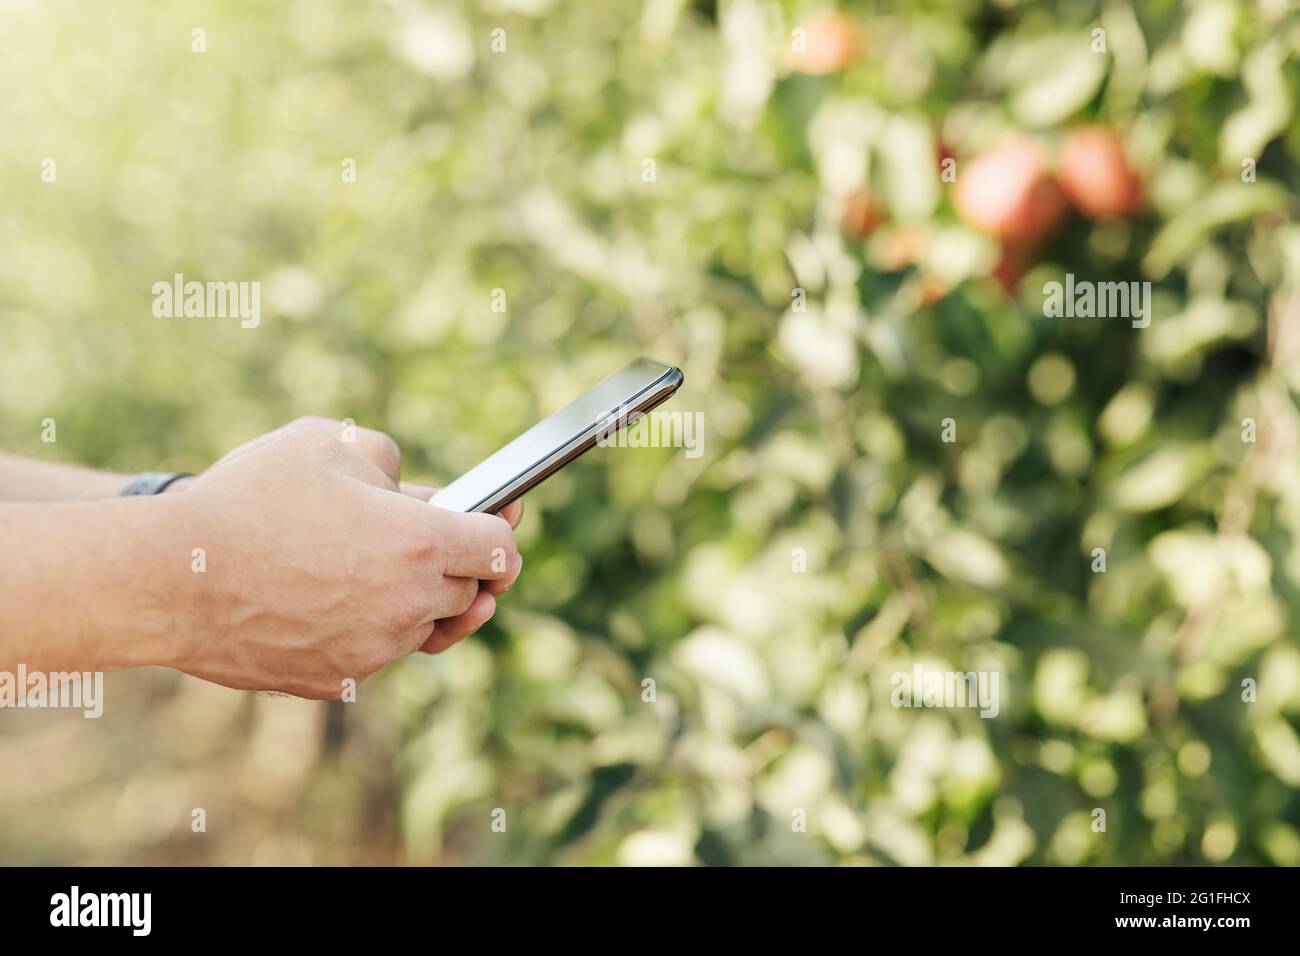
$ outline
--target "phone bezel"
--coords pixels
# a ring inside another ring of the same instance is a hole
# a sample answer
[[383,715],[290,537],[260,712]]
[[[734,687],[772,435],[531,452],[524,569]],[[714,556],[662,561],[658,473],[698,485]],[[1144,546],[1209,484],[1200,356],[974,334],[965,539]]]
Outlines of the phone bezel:
[[648,412],[671,397],[685,380],[681,369],[671,366],[665,366],[664,372],[656,379],[621,402],[618,406],[588,425],[557,448],[545,458],[533,464],[468,508],[466,513],[495,513],[508,505],[596,445],[602,434],[610,434],[627,425],[635,418]]

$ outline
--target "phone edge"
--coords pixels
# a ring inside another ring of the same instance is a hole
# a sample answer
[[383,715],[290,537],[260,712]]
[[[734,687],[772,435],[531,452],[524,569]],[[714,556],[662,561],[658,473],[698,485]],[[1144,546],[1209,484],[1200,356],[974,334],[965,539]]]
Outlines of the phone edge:
[[[568,449],[547,468],[526,478],[522,475],[518,476],[509,483],[470,508],[467,513],[496,513],[534,488],[551,475],[595,447],[601,434],[612,422],[605,420],[592,425],[569,443]],[[672,397],[684,382],[684,373],[676,366],[667,365],[664,373],[660,378],[643,389],[644,400],[625,413],[624,417],[646,414]]]

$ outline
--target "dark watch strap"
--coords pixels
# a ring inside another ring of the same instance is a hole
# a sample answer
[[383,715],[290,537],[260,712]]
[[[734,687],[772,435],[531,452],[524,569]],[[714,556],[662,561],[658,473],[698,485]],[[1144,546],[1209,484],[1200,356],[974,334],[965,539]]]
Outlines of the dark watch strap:
[[162,492],[173,483],[183,477],[191,477],[191,473],[177,472],[162,473],[158,472],[146,472],[138,475],[120,492],[120,496],[147,495],[155,495]]

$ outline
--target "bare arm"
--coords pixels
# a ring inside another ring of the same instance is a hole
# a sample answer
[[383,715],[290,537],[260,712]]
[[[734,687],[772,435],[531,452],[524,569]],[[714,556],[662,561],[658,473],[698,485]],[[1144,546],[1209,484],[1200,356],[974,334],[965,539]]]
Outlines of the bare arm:
[[[425,504],[429,490],[399,484],[400,454],[388,436],[360,429],[351,444],[337,439],[338,423],[308,418],[242,446],[195,480],[183,494],[51,503],[50,498],[0,504],[0,671],[95,671],[142,665],[170,666],[231,687],[276,690],[317,698],[338,697],[345,679],[360,681],[389,661],[417,650],[438,653],[477,630],[494,612],[496,599],[515,579],[522,563],[511,532],[520,510],[512,506],[504,517],[458,514]],[[121,484],[78,468],[58,475],[65,494],[116,494]],[[36,494],[28,464],[20,462],[9,473],[23,476],[8,486]]]
[[0,639],[0,671],[14,671],[19,662],[40,671],[99,671],[153,663],[173,663],[168,646],[194,606],[193,583],[181,576],[185,530],[179,495],[64,504],[0,504]]
[[[66,464],[36,460],[0,453],[0,501],[50,502],[55,501],[86,501],[115,497],[128,483],[131,477]],[[173,485],[169,490],[181,490]],[[178,485],[189,481],[185,478]]]

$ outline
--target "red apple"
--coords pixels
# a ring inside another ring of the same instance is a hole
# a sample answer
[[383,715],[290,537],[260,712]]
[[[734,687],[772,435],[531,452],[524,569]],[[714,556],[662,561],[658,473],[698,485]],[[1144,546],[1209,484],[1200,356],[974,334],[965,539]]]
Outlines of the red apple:
[[796,72],[817,75],[827,74],[841,69],[858,58],[862,49],[862,37],[855,22],[850,16],[838,11],[831,11],[814,16],[802,22],[798,29],[802,30],[802,45],[794,47],[793,68]]
[[1061,153],[1057,179],[1070,200],[1085,215],[1097,221],[1126,217],[1136,212],[1143,203],[1143,188],[1140,176],[1128,161],[1122,144],[1115,132],[1105,127],[1091,126],[1074,129],[1067,138]]
[[994,279],[1004,292],[1011,295],[1027,269],[1026,252],[1021,248],[1013,244],[1003,246],[1000,252],[1000,257],[992,273]]
[[941,176],[946,172],[945,165],[951,161],[955,161],[957,155],[941,137],[937,142],[936,147],[936,156],[937,170]]
[[869,249],[869,260],[875,268],[891,272],[903,270],[916,264],[928,254],[931,240],[929,231],[924,223],[898,223],[881,230],[873,240]]
[[958,168],[954,202],[959,215],[977,230],[1011,243],[1031,243],[1046,237],[1058,226],[1066,211],[1065,198],[1048,171],[1045,151],[1037,141],[1025,136],[1007,141]]
[[951,286],[939,278],[931,276],[926,276],[921,281],[919,287],[919,299],[921,304],[926,306],[935,304],[943,299],[951,290]]
[[841,216],[841,227],[846,236],[856,239],[861,239],[871,234],[884,218],[884,211],[873,195],[865,189],[858,189],[850,193],[845,199]]

